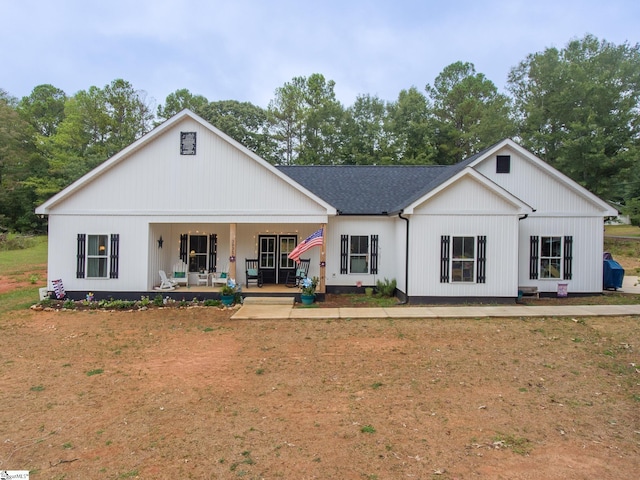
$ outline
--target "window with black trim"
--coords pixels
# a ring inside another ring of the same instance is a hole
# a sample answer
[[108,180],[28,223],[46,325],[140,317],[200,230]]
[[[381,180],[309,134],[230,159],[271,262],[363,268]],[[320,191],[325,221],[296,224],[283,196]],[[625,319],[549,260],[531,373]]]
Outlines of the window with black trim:
[[378,235],[341,235],[341,251],[340,274],[378,274]]
[[452,259],[451,266],[451,282],[474,282],[475,262],[475,237],[453,237]]
[[180,155],[196,155],[196,132],[181,132],[180,137]]
[[77,234],[77,255],[76,278],[108,278],[117,279],[119,274],[119,234]]
[[497,155],[496,160],[496,173],[506,173],[506,174],[510,173],[510,159],[511,159],[510,155]]
[[194,272],[205,271],[207,266],[207,235],[191,235],[189,241],[189,271]]
[[530,236],[530,279],[559,279],[570,280],[572,277],[572,260],[573,240],[573,236]]
[[486,236],[441,236],[440,269],[440,283],[485,283],[486,279],[485,275],[486,267]]
[[191,235],[186,233],[180,235],[180,240],[179,257],[181,261],[188,265],[189,272],[215,272],[217,267],[217,234],[197,234]]

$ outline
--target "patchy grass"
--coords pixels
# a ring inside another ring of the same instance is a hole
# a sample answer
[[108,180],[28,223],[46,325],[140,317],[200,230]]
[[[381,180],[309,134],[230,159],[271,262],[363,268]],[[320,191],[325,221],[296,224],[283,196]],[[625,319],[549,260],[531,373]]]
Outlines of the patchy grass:
[[14,250],[0,250],[0,276],[6,276],[17,275],[21,273],[28,272],[46,265],[47,261],[47,236],[38,236],[33,238],[33,244],[29,248]]
[[618,236],[625,236],[640,237],[640,227],[631,225],[606,225],[605,228],[605,235]]

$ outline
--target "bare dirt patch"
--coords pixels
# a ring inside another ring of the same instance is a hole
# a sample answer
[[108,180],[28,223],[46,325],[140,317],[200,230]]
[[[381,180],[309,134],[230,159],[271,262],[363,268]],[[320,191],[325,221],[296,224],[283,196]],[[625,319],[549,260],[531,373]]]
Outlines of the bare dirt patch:
[[42,286],[46,286],[46,271],[44,267],[36,270],[24,272],[12,275],[0,275],[0,294],[31,286],[35,284],[42,284]]
[[470,478],[517,479],[631,479],[640,469],[640,354],[640,322],[638,318],[429,320],[319,320],[231,321],[232,310],[192,308],[121,312],[17,312],[0,323],[0,469],[30,469],[34,478],[258,479],[265,478],[325,479]]

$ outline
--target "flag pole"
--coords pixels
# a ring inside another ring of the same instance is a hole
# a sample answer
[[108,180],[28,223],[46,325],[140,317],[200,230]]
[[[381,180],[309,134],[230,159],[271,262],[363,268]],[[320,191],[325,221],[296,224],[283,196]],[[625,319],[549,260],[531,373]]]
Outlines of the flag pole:
[[322,224],[323,234],[322,243],[320,253],[320,274],[319,293],[326,293],[326,250],[327,228],[327,224]]

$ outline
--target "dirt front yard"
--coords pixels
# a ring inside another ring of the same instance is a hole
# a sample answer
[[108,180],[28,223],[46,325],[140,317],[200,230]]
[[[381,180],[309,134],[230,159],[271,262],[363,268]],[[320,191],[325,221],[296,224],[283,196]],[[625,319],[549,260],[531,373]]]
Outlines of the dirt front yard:
[[5,317],[0,325],[0,470],[31,470],[31,478],[56,479],[402,479],[617,479],[634,477],[640,469],[640,319],[632,318],[543,319],[238,321],[229,319],[233,312],[210,307],[122,312],[83,311],[17,312]]

